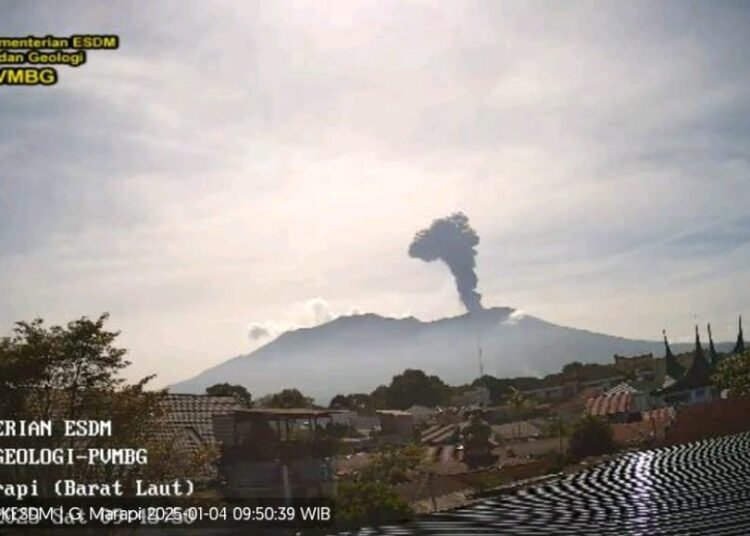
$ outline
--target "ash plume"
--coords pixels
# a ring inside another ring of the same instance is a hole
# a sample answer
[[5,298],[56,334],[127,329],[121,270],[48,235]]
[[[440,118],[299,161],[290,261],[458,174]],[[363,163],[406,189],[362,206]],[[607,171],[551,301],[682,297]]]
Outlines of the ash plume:
[[475,259],[477,252],[475,248],[479,242],[479,237],[474,229],[469,225],[468,217],[461,212],[457,212],[445,218],[434,220],[430,227],[417,232],[409,248],[409,253],[411,257],[430,262],[440,259],[446,263],[454,277],[461,301],[469,312],[477,311],[482,309],[481,296],[476,290],[478,280],[475,270]]

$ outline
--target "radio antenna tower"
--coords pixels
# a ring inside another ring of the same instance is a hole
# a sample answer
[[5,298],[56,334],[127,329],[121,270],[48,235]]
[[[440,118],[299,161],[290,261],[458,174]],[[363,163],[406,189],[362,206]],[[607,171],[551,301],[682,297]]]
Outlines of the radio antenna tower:
[[479,378],[483,377],[484,375],[484,369],[482,353],[481,338],[481,332],[479,332],[478,337],[478,351],[479,373]]

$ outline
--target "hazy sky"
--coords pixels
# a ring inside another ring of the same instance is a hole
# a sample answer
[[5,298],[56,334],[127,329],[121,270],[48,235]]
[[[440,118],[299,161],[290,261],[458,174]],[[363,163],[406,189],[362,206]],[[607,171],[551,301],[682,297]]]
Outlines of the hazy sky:
[[108,311],[131,353],[133,377],[157,372],[162,386],[253,348],[290,326],[315,324],[356,310],[429,319],[462,312],[448,268],[407,257],[413,233],[455,210],[464,210],[480,235],[478,274],[485,305],[510,305],[557,323],[626,336],[656,339],[665,326],[676,340],[690,336],[694,321],[711,321],[718,339],[733,339],[737,314],[750,304],[750,10],[744,2],[426,2],[380,1],[154,2],[34,2],[0,0],[0,35],[114,33],[122,37],[119,51],[91,51],[86,66],[61,69],[60,83],[53,88],[0,88],[0,332],[8,333],[14,321],[41,316],[55,323]]

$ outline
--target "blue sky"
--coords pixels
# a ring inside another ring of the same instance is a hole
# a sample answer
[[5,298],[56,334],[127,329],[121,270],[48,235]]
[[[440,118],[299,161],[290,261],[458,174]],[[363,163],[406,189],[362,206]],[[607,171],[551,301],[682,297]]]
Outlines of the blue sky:
[[2,35],[116,33],[122,38],[119,51],[91,51],[86,66],[61,69],[60,83],[52,88],[0,89],[0,328],[7,333],[14,321],[39,316],[59,322],[108,310],[132,356],[134,377],[157,371],[161,384],[178,380],[265,342],[247,335],[315,324],[356,310],[428,319],[462,313],[447,267],[413,260],[405,253],[415,231],[456,210],[464,210],[480,235],[478,274],[485,305],[509,305],[557,323],[631,337],[658,338],[663,326],[677,339],[690,338],[693,323],[711,321],[717,338],[733,339],[737,315],[749,304],[750,228],[750,57],[747,53],[750,12],[743,2],[309,2],[3,2]]

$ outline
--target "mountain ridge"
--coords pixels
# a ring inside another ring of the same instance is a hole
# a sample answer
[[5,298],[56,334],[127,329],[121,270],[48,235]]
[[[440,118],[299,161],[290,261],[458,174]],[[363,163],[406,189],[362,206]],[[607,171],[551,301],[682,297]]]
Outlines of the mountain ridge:
[[[173,392],[203,392],[209,385],[226,382],[243,384],[256,397],[294,386],[323,405],[338,393],[369,392],[406,368],[419,368],[430,374],[436,374],[449,384],[464,384],[479,376],[478,346],[481,341],[485,373],[500,377],[539,376],[560,371],[563,365],[572,361],[588,363],[612,363],[612,354],[635,355],[650,353],[660,357],[664,352],[663,342],[624,338],[555,324],[508,307],[494,307],[458,316],[425,321],[413,317],[393,318],[370,313],[342,316],[317,326],[301,328],[286,332],[252,352],[231,358],[169,388]],[[675,351],[689,350],[693,345],[684,343],[672,345]]]

